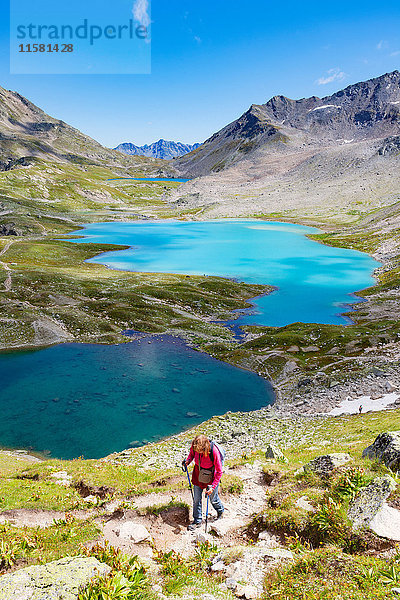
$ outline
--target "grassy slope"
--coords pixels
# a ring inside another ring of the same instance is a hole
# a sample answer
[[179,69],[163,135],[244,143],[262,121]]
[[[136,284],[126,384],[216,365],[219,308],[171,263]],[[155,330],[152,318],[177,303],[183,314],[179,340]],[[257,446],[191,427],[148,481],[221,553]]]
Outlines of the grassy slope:
[[244,307],[248,298],[264,290],[262,286],[247,286],[213,277],[140,274],[109,270],[101,265],[82,262],[102,251],[116,249],[112,246],[87,244],[80,245],[48,239],[35,241],[19,239],[8,249],[6,256],[8,263],[12,265],[12,289],[2,301],[2,319],[0,323],[1,339],[3,348],[37,344],[32,323],[44,317],[62,328],[76,340],[85,342],[94,341],[113,343],[127,340],[121,334],[121,330],[128,329],[160,333],[169,330],[188,334],[195,340],[230,338],[230,332],[222,326],[213,324],[209,320],[227,318],[231,310]]
[[[163,196],[179,184],[172,182],[151,183],[120,179],[109,181],[121,174],[108,168],[48,163],[37,159],[31,166],[0,173],[0,202],[7,214],[0,218],[0,223],[14,223],[24,237],[0,238],[0,251],[11,242],[9,249],[0,257],[11,271],[11,291],[1,293],[0,347],[4,349],[23,345],[38,346],[66,339],[112,343],[126,340],[120,333],[122,329],[130,328],[146,332],[163,332],[168,330],[188,336],[197,343],[232,339],[230,332],[222,326],[210,324],[210,319],[226,319],[232,310],[246,307],[248,298],[269,290],[262,286],[248,286],[217,278],[138,274],[112,271],[100,265],[86,264],[84,260],[114,247],[103,245],[79,245],[57,241],[58,237],[78,227],[82,222],[136,219],[142,217],[169,217],[173,215]],[[129,176],[153,175],[146,171],[150,166],[139,161],[137,169],[130,168]],[[44,319],[49,332],[37,336],[32,324]],[[3,267],[0,271],[0,283],[5,283],[8,274]],[[51,332],[55,327],[59,333]]]

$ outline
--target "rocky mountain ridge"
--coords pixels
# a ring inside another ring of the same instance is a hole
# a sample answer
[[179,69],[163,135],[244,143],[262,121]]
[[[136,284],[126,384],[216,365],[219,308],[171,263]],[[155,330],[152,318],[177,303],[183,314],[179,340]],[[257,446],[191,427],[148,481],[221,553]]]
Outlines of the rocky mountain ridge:
[[[339,146],[351,143],[400,135],[400,71],[395,71],[367,81],[354,84],[329,96],[323,98],[313,97],[294,100],[281,95],[275,96],[264,104],[258,105],[254,104],[240,117],[210,137],[195,152],[176,161],[179,169],[186,174],[202,175],[223,170],[252,155],[261,163],[266,155],[285,156],[294,152],[302,153],[307,149],[320,149],[325,146]],[[256,155],[259,150],[263,150],[263,155]]]
[[147,144],[140,146],[127,142],[120,144],[114,149],[128,155],[143,156],[167,160],[170,160],[187,154],[199,147],[200,143],[189,144],[161,139],[151,144]]
[[28,166],[37,159],[42,159],[58,163],[65,163],[79,165],[100,165],[104,167],[122,167],[139,166],[144,159],[125,156],[118,152],[104,147],[98,142],[61,120],[52,117],[20,94],[0,87],[0,171],[6,171],[21,166]]

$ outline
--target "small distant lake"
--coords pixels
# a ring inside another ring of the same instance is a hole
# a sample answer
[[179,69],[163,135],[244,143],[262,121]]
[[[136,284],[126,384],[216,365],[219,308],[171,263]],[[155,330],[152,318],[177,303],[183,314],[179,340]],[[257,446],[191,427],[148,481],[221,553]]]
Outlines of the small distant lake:
[[357,301],[354,292],[375,284],[372,272],[380,264],[368,255],[357,251],[323,245],[307,238],[307,234],[320,232],[315,228],[284,223],[266,222],[255,220],[223,220],[210,221],[172,221],[120,222],[91,224],[78,233],[85,238],[73,241],[119,244],[131,247],[129,249],[104,253],[93,258],[90,262],[105,264],[111,268],[132,271],[211,275],[238,279],[245,282],[272,285],[278,288],[276,292],[255,299],[253,312],[241,316],[236,324],[254,324],[280,326],[295,322],[311,322],[333,324],[345,324],[349,322],[342,314],[350,310],[348,305]]
[[140,340],[118,345],[64,344],[36,351],[0,353],[0,445],[8,447],[29,448],[42,452],[48,451],[54,457],[69,459],[82,455],[86,458],[98,458],[130,446],[139,446],[179,432],[211,417],[229,411],[250,411],[269,404],[274,400],[271,385],[255,374],[232,366],[190,349],[180,340],[168,336],[146,337]]
[[108,179],[108,181],[125,180],[143,181],[156,182],[174,182],[183,183],[191,180],[190,179],[176,178],[144,178],[122,177],[117,177],[119,178],[114,178]]

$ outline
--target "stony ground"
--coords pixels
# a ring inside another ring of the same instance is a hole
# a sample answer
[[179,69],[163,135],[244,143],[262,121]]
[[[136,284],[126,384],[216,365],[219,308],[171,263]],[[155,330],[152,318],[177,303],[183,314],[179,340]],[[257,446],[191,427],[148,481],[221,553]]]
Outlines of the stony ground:
[[[129,556],[139,556],[151,581],[150,599],[198,598],[202,600],[244,598],[268,598],[267,587],[280,600],[288,597],[281,588],[282,577],[287,577],[294,591],[301,581],[302,565],[308,570],[309,598],[321,599],[328,586],[336,589],[337,582],[328,573],[322,590],[318,569],[335,561],[351,563],[351,571],[333,575],[348,587],[350,599],[389,597],[393,586],[380,580],[380,573],[392,566],[397,574],[397,556],[391,528],[382,520],[388,512],[398,518],[399,496],[393,471],[362,456],[363,449],[372,443],[380,430],[400,428],[400,412],[392,411],[333,417],[276,418],[235,414],[213,419],[197,428],[203,432],[218,432],[227,450],[227,463],[223,477],[221,495],[225,508],[223,519],[216,521],[210,508],[207,534],[204,525],[193,533],[186,530],[191,517],[191,498],[184,475],[173,463],[179,462],[196,430],[148,446],[95,461],[42,461],[23,452],[0,451],[0,492],[3,506],[15,507],[0,511],[0,526],[3,536],[0,556],[3,572],[7,573],[6,588],[0,583],[0,599],[10,599],[1,592],[14,582],[9,576],[27,565],[65,559],[69,570],[84,568],[72,557],[93,552],[107,562],[111,555],[106,545]],[[382,512],[382,519],[377,521],[381,534],[369,533],[366,538],[351,531],[341,511],[329,516],[329,533],[325,533],[324,512],[334,497],[344,508],[351,505],[351,488],[362,489],[353,508],[359,520],[362,510],[369,517]],[[72,491],[79,500],[73,508],[68,499]],[[361,585],[359,578],[368,571],[370,579]],[[328,599],[342,598],[338,589]],[[46,570],[58,569],[57,562]],[[320,565],[314,574],[314,561]],[[70,599],[77,599],[76,588]],[[321,523],[321,529],[315,529],[315,523]]]

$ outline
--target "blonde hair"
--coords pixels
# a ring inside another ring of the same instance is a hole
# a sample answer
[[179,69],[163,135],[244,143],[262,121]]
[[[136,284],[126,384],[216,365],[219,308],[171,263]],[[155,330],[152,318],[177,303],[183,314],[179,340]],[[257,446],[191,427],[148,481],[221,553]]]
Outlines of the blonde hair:
[[193,443],[193,448],[195,452],[206,455],[206,456],[210,454],[211,446],[210,442],[208,438],[208,437],[203,434],[199,434],[194,438]]

